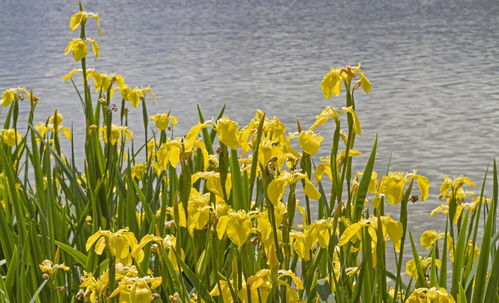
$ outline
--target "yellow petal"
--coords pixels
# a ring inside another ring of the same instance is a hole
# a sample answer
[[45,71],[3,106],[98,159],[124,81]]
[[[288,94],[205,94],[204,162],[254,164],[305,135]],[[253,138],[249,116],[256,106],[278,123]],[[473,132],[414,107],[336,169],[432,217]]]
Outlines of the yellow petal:
[[201,124],[198,124],[191,128],[187,134],[184,141],[185,149],[186,152],[191,152],[194,146],[194,142],[195,142],[197,137],[201,131],[202,129],[210,127],[212,127],[208,124],[212,122],[211,121],[207,121]]
[[331,180],[332,182],[332,177],[331,166],[330,168],[329,164],[323,163],[318,165],[317,165],[314,176],[315,176],[315,181],[317,185],[321,180],[325,172],[328,176],[330,181]]
[[316,154],[319,148],[321,143],[324,139],[323,137],[318,134],[315,133],[311,130],[306,130],[308,131],[304,131],[300,132],[299,141],[300,139],[300,146],[303,151],[310,155],[312,155]]
[[400,251],[401,238],[403,233],[403,226],[401,222],[397,221],[394,220],[390,218],[389,220],[385,221],[385,229],[394,245],[395,251],[398,252]]
[[11,89],[7,89],[9,90],[5,90],[2,95],[1,104],[2,106],[7,107],[15,100],[16,96],[15,90]]
[[97,255],[101,255],[103,251],[106,247],[106,239],[104,237],[100,237],[95,246],[94,250]]
[[87,55],[88,51],[88,48],[84,41],[80,39],[76,39],[72,44],[71,50],[72,52],[73,58],[77,61],[81,60],[83,58]]
[[70,30],[73,32],[78,28],[84,19],[85,17],[85,13],[80,11],[74,14],[70,17],[70,21],[69,26]]
[[248,215],[243,211],[241,210],[236,213],[229,215],[231,217],[227,225],[226,231],[227,235],[231,240],[233,242],[240,247],[245,243],[249,236],[251,232],[251,222]]
[[353,107],[345,107],[347,108],[343,108],[343,112],[349,113],[352,117],[353,123],[353,130],[357,135],[361,135],[361,127],[360,122],[356,113]]
[[93,244],[102,236],[103,236],[103,231],[99,230],[88,238],[86,244],[86,251],[89,251]]
[[233,121],[226,117],[222,117],[224,118],[219,119],[216,124],[217,132],[220,142],[227,146],[233,150],[237,150],[239,145],[238,140],[238,122]]
[[367,78],[363,72],[362,73],[361,71],[360,76],[361,85],[365,93],[369,94],[370,90],[371,92],[372,85],[368,78]]
[[419,190],[421,197],[422,201],[423,201],[427,199],[429,195],[429,190],[430,184],[429,179],[423,176],[419,176],[417,177]]
[[314,200],[319,200],[321,196],[320,192],[317,190],[307,177],[306,179],[305,177],[305,182],[304,193],[310,198]]
[[347,227],[343,233],[342,234],[339,241],[338,246],[342,246],[349,242],[359,231],[364,225],[365,224],[359,223],[354,223]]
[[101,26],[100,17],[98,16],[99,15],[94,13],[88,16],[91,18],[94,18],[96,20],[98,28],[98,32],[99,36],[102,36]]
[[284,271],[285,270],[281,270],[280,272],[279,270],[279,278],[286,277],[291,277],[296,286],[296,289],[300,290],[304,288],[303,284],[300,278],[297,277],[295,273],[290,270]]
[[62,77],[62,80],[66,81],[70,79],[75,73],[80,72],[80,73],[82,72],[81,69],[72,69],[70,72]]
[[99,55],[99,46],[95,40],[89,40],[92,46],[92,50],[94,54],[96,60]]
[[435,241],[441,238],[439,233],[438,233],[434,230],[428,230],[423,232],[420,238],[420,242],[421,246],[425,247],[427,250],[432,246]]
[[137,258],[142,250],[148,243],[153,241],[159,243],[160,243],[162,242],[162,238],[158,236],[150,235],[152,234],[147,234],[142,238],[140,242],[133,250],[131,254],[134,258]]
[[286,181],[278,179],[273,179],[269,184],[267,188],[267,194],[270,201],[275,205],[277,205],[280,201],[284,195],[285,191],[286,183],[287,185]]
[[222,239],[224,235],[227,228],[228,220],[229,222],[229,217],[227,216],[223,216],[219,218],[216,229],[217,233],[219,239]]

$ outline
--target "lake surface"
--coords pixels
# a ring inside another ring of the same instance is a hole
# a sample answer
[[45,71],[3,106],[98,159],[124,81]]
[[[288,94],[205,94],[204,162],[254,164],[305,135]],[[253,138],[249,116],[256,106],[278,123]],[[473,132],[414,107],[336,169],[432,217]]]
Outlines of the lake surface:
[[[343,98],[324,99],[320,89],[321,78],[333,66],[355,65],[360,62],[373,85],[371,95],[357,94],[357,106],[363,129],[356,148],[366,153],[356,159],[363,167],[375,135],[379,133],[378,172],[383,173],[391,156],[391,170],[406,171],[417,169],[432,180],[432,198],[427,202],[410,206],[411,227],[417,236],[428,227],[444,229],[426,217],[439,202],[436,194],[443,176],[465,174],[480,184],[486,167],[499,152],[499,1],[413,1],[369,0],[331,1],[237,1],[165,1],[161,0],[123,1],[86,1],[86,10],[100,13],[104,37],[96,37],[101,47],[101,57],[96,61],[90,59],[88,64],[103,72],[118,72],[125,77],[130,86],[152,85],[159,101],[150,109],[151,113],[170,111],[181,120],[175,134],[183,135],[189,126],[197,122],[195,104],[201,104],[206,116],[211,117],[226,103],[228,116],[244,125],[253,115],[256,108],[266,111],[269,116],[277,115],[293,132],[296,119],[307,127],[325,105],[343,106]],[[66,127],[73,123],[76,138],[82,138],[83,113],[71,84],[63,82],[60,77],[79,65],[71,58],[63,55],[67,42],[76,35],[68,30],[69,16],[77,10],[77,1],[0,0],[3,13],[0,19],[0,89],[22,86],[32,89],[40,98],[37,117],[43,121],[57,109],[64,114]],[[137,131],[142,127],[139,113],[130,125]],[[96,31],[91,20],[88,36]],[[332,134],[322,127],[322,134],[328,138]]]

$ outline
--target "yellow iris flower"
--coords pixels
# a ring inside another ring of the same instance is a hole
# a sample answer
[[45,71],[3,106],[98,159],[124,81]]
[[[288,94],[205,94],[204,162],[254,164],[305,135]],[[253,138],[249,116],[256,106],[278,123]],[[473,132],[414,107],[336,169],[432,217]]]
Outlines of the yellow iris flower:
[[209,124],[214,123],[210,120],[208,121],[203,122],[205,123],[200,123],[192,127],[186,135],[184,139],[183,138],[184,146],[184,151],[188,153],[192,152],[193,149],[195,145],[198,140],[197,139],[200,133],[203,129],[213,127]]
[[63,264],[55,264],[50,260],[46,259],[40,264],[39,265],[40,270],[44,273],[46,273],[50,276],[52,276],[56,271],[60,269],[64,271],[68,271],[71,269]]
[[156,97],[154,92],[151,87],[139,87],[131,88],[124,86],[125,87],[120,87],[118,88],[122,94],[122,98],[127,101],[130,102],[131,105],[136,108],[140,103],[140,101],[145,101],[146,94],[149,93],[152,95],[153,104],[154,103],[156,102]]
[[443,233],[438,233],[437,231],[433,230],[428,230],[426,231],[425,231],[421,234],[420,241],[421,246],[425,247],[427,250],[432,246],[434,242],[445,237]]
[[[163,238],[159,236],[148,234],[143,237],[138,245],[134,249],[131,253],[132,256],[137,259],[141,258],[143,252],[142,250],[148,243],[153,242],[157,244],[162,246],[167,251],[168,257],[173,266],[179,272],[179,268],[175,254],[173,250],[175,249],[176,245],[176,240],[175,236],[171,235],[167,235]],[[184,253],[179,254],[182,256]]]
[[88,48],[87,44],[91,44],[93,52],[96,60],[99,55],[99,46],[95,40],[93,39],[88,38],[84,39],[78,38],[74,38],[70,42],[69,41],[64,53],[66,55],[70,53],[68,52],[72,52],[72,55],[76,62],[77,61],[78,61],[85,57],[88,53]]
[[132,140],[133,140],[133,131],[129,130],[127,126],[119,126],[113,123],[112,123],[111,127],[111,131],[108,139],[108,129],[106,126],[102,127],[99,128],[99,132],[101,133],[101,138],[105,143],[113,145],[116,145],[119,139]]
[[313,238],[309,235],[309,231],[305,230],[304,232],[296,231],[292,230],[289,235],[294,250],[302,260],[310,260],[311,255],[311,251],[315,243]]
[[21,143],[22,139],[22,136],[20,132],[14,129],[0,129],[0,138],[2,142],[9,146],[15,146]]
[[303,151],[304,152],[310,155],[315,155],[319,149],[321,142],[325,139],[320,135],[316,133],[315,133],[311,130],[307,130],[305,131],[301,131],[299,135],[300,146]]
[[321,248],[327,248],[329,245],[330,238],[334,228],[332,218],[323,219],[316,221],[308,226],[306,229],[313,241],[318,243]]
[[[231,303],[235,301],[233,301],[230,289],[229,284],[233,285],[233,281],[228,282],[224,280],[220,280],[213,288],[210,292],[209,295],[213,297],[219,296],[222,295],[222,302],[225,303]],[[246,286],[244,280],[243,282],[244,286]]]
[[136,303],[149,303],[153,301],[154,297],[151,290],[153,290],[161,285],[162,281],[162,277],[156,277],[146,276],[141,278],[131,278],[123,279],[123,281],[120,281],[117,288],[111,293],[110,297],[113,297],[119,294],[119,302]]
[[430,288],[419,288],[415,289],[405,302],[408,303],[427,303],[431,302],[446,303],[455,303],[454,298],[449,294],[445,288],[435,287]]
[[147,168],[146,163],[137,163],[132,167],[131,172],[132,177],[138,180],[141,180],[145,174]]
[[[258,228],[257,229],[261,245],[263,245],[264,250],[266,255],[267,264],[272,267],[277,267],[278,263],[276,254],[274,238],[273,237],[272,226],[268,217],[268,212],[261,212],[257,214],[257,224]],[[282,233],[280,229],[277,229],[277,236],[279,242],[282,238]],[[276,226],[280,226],[280,222],[276,222]]]
[[[118,86],[118,88],[123,88],[127,86],[124,79],[121,75],[117,74],[107,74],[98,72],[92,68],[87,69],[87,74],[86,79],[88,80],[92,79],[94,83],[95,90],[96,92],[101,91],[107,92],[112,86],[115,82]],[[67,74],[61,77],[62,80],[66,81],[70,79],[77,73],[83,73],[82,69],[77,69],[73,69]],[[111,90],[111,98],[115,90]]]
[[[40,122],[35,125],[35,129],[40,135],[40,136],[44,137],[47,132],[57,133],[62,132],[67,139],[71,141],[71,132],[69,128],[67,128],[63,127],[62,120],[63,122],[63,116],[60,112],[56,111],[54,115],[49,118],[47,123]],[[57,125],[57,129],[55,129],[55,125]]]
[[22,100],[23,96],[19,93],[23,91],[26,95],[26,99],[31,99],[31,95],[29,91],[25,88],[18,87],[20,88],[13,88],[5,90],[2,94],[2,99],[1,97],[0,103],[3,107],[7,107],[11,105],[14,101]]
[[[112,255],[116,257],[117,263],[128,264],[131,262],[130,256],[132,251],[138,246],[137,240],[133,232],[129,232],[127,227],[114,233],[108,230],[100,230],[89,237],[86,243],[86,250],[89,251],[95,244],[94,251],[96,254],[101,255],[105,248],[107,247]],[[143,257],[143,253],[137,253],[136,255],[139,262]]]
[[328,119],[333,119],[339,121],[340,116],[344,114],[348,114],[352,117],[353,125],[353,130],[357,135],[361,135],[361,127],[360,122],[356,113],[353,107],[343,107],[339,110],[335,109],[335,108],[330,106],[326,106],[321,112],[320,114],[315,117],[315,121],[309,129],[314,129],[324,124],[330,120]]
[[412,180],[416,180],[418,183],[419,192],[421,196],[421,200],[423,201],[427,199],[429,195],[429,190],[430,184],[429,179],[423,176],[418,175],[414,172],[410,173],[390,172],[388,175],[383,177],[381,181],[380,188],[380,193],[383,193],[391,205],[395,205],[399,203],[403,198],[405,185]]
[[[256,302],[266,302],[271,290],[273,286],[273,282],[272,273],[270,269],[262,269],[255,273],[256,274],[247,278],[247,283],[250,287],[250,291],[252,299]],[[277,273],[277,281],[275,281],[278,285],[286,287],[286,302],[298,302],[298,295],[295,290],[291,288],[287,281],[284,280],[285,278],[290,277],[298,291],[304,288],[303,284],[300,278],[297,277],[296,274],[289,270],[279,270]],[[246,292],[242,292],[243,295]],[[257,295],[260,294],[260,297]]]
[[328,247],[331,235],[333,231],[333,226],[332,221],[329,217],[329,219],[322,219],[311,224],[307,226],[304,231],[298,231],[292,230],[290,234],[290,239],[294,250],[302,260],[309,260],[311,256],[311,252],[315,245],[318,243],[320,247],[324,248]]
[[[342,234],[339,241],[338,246],[342,246],[350,242],[355,242],[358,240],[362,239],[362,229],[366,227],[371,239],[371,245],[373,266],[376,266],[376,250],[378,239],[378,235],[377,231],[379,223],[377,217],[371,217],[368,219],[364,219],[359,222],[349,225]],[[403,232],[403,228],[402,223],[393,219],[389,216],[381,216],[381,221],[382,233],[385,240],[390,239],[393,243],[394,247],[397,252],[400,250],[401,240]]]
[[168,113],[164,113],[158,114],[160,113],[151,116],[148,118],[154,121],[156,126],[159,130],[164,131],[168,128],[174,126],[178,124],[178,118],[172,115],[171,116],[169,112]]
[[[198,172],[192,175],[191,180],[192,184],[193,183],[197,182],[200,178],[206,180],[206,186],[209,191],[217,195],[219,198],[224,199],[224,195],[221,182],[220,173],[216,172],[208,171],[203,172]],[[227,176],[225,184],[226,194],[230,193],[232,186],[231,175],[230,172]]]
[[156,154],[159,163],[163,169],[166,169],[169,163],[172,167],[176,167],[180,159],[180,155],[182,147],[182,142],[179,138],[173,140],[169,140],[161,145]]
[[350,85],[352,80],[357,77],[359,78],[358,84],[355,84],[361,86],[365,93],[369,93],[372,87],[372,85],[361,69],[361,65],[360,65],[354,67],[348,66],[341,68],[331,68],[329,72],[325,75],[321,83],[321,88],[324,95],[326,99],[331,99],[332,95],[338,96],[341,92],[341,88],[345,81],[346,85]]
[[239,146],[238,139],[238,122],[231,120],[227,117],[223,117],[217,121],[215,125],[220,142],[228,147],[233,150],[237,150]]
[[101,28],[100,18],[99,18],[98,14],[90,12],[83,11],[79,11],[71,16],[69,24],[69,28],[73,33],[80,25],[85,24],[88,18],[92,18],[96,20],[98,28],[98,32],[100,36],[102,35]]
[[96,92],[101,91],[101,90],[105,92],[109,90],[112,87],[113,83],[117,83],[118,88],[123,88],[127,86],[124,79],[121,75],[117,74],[111,74],[99,73],[93,69],[87,70],[87,81],[90,77],[93,80]]
[[[238,291],[237,296],[242,303],[250,302],[248,295],[248,287],[250,287],[249,291],[251,298],[251,302],[266,302],[272,288],[273,275],[275,275],[276,282],[278,285],[286,288],[286,302],[297,303],[299,302],[299,294],[283,279],[290,277],[294,284],[297,290],[303,289],[303,284],[300,278],[299,278],[291,271],[280,270],[276,273],[275,273],[268,269],[261,269],[252,276],[248,277],[247,281],[243,281],[241,289]],[[222,299],[224,303],[228,303],[233,302],[231,292],[229,287],[229,283],[233,284],[233,281],[220,280],[213,288],[210,293],[210,296],[218,296],[222,295]]]
[[252,224],[250,216],[245,210],[232,211],[227,212],[227,215],[220,217],[218,221],[216,229],[219,239],[222,239],[224,235],[227,235],[231,241],[240,247],[246,242],[248,238],[252,231]]
[[270,182],[267,188],[267,194],[271,202],[276,205],[280,202],[285,193],[286,185],[295,183],[299,180],[305,180],[305,184],[304,193],[310,198],[314,200],[320,199],[321,195],[311,182],[308,177],[306,173],[302,173],[297,171],[288,172],[283,170],[279,175]]
[[[441,261],[438,259],[428,258],[424,258],[418,255],[419,259],[419,264],[424,274],[433,261],[437,267],[440,268],[441,266]],[[406,264],[406,271],[408,275],[414,279],[418,279],[418,271],[415,260],[411,258]]]
[[179,212],[179,216],[180,220],[179,225],[183,227],[187,227],[188,231],[192,236],[194,230],[203,230],[210,220],[212,208],[210,202],[210,193],[204,194],[200,194],[196,189],[192,188],[189,196],[189,200],[187,204],[187,220],[184,208],[182,201],[178,206]]
[[469,179],[469,178],[462,175],[461,176],[453,179],[449,178],[448,176],[444,177],[444,181],[443,182],[440,186],[440,199],[449,198],[450,198],[451,194],[453,193],[457,195],[458,193],[464,195],[466,193],[462,190],[462,186],[465,184],[474,187],[477,185]]
[[106,271],[102,276],[96,279],[91,272],[84,272],[83,276],[79,277],[82,281],[79,288],[84,288],[83,296],[88,301],[92,303],[100,302],[103,298],[107,291],[108,286],[109,282],[108,271]]

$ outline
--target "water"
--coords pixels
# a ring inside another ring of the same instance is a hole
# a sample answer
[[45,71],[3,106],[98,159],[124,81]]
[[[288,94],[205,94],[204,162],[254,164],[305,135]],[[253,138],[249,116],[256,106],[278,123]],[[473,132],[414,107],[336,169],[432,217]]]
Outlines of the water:
[[[88,62],[102,72],[120,72],[131,86],[152,85],[159,102],[151,108],[151,113],[171,110],[181,120],[176,134],[181,135],[196,122],[195,105],[200,103],[207,117],[216,115],[223,104],[227,104],[227,115],[243,124],[252,117],[256,108],[266,111],[269,116],[278,115],[293,132],[296,119],[308,127],[324,105],[342,106],[343,98],[325,101],[320,90],[320,81],[331,66],[355,65],[360,62],[374,86],[370,95],[357,94],[357,105],[363,129],[356,148],[366,153],[357,159],[363,166],[375,136],[379,133],[378,172],[385,172],[390,154],[392,170],[409,171],[416,168],[432,181],[432,195],[430,201],[409,206],[411,227],[416,237],[426,228],[445,228],[426,218],[430,211],[440,203],[437,199],[438,186],[443,176],[465,174],[480,184],[486,166],[499,154],[499,1],[392,1],[388,0],[312,1],[162,1],[124,1],[86,1],[86,9],[101,14],[104,37],[98,38],[101,48],[101,58]],[[66,126],[74,125],[77,138],[82,136],[82,111],[70,83],[65,83],[59,78],[78,65],[72,58],[62,55],[68,40],[78,35],[68,30],[69,16],[78,9],[75,1],[0,0],[3,13],[0,22],[0,89],[22,86],[31,87],[40,98],[38,113],[40,121],[46,119],[56,108],[64,114]],[[131,123],[134,130],[140,130],[142,121],[138,118]],[[96,33],[94,22],[90,21],[89,33]],[[332,136],[326,128],[321,128],[323,136]]]

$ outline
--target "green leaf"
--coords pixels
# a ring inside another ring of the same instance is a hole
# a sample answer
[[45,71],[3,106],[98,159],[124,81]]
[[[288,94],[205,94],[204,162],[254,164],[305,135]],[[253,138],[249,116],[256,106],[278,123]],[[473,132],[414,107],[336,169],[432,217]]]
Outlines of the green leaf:
[[458,293],[458,287],[461,283],[461,279],[462,269],[464,262],[467,243],[466,239],[467,231],[468,224],[469,212],[467,212],[464,219],[462,226],[459,233],[458,238],[457,244],[455,248],[454,255],[454,262],[453,267],[452,282],[451,293],[455,298]]
[[44,280],[42,283],[37,289],[33,295],[30,301],[30,303],[35,303],[37,301],[38,297],[38,296],[42,290],[49,280]]
[[7,289],[11,289],[14,285],[17,275],[19,268],[19,260],[20,262],[19,255],[17,245],[16,246],[15,244],[14,249],[10,263],[8,266],[7,274],[5,278],[5,284]]
[[209,294],[209,292],[206,288],[204,284],[196,275],[190,268],[180,257],[176,250],[173,250],[174,253],[177,259],[177,261],[180,266],[189,280],[196,289],[201,298],[207,302],[215,303],[214,302],[212,298]]
[[[204,143],[209,154],[214,154],[213,147],[212,145],[213,141],[208,133],[208,131],[205,127],[203,130],[202,128],[202,134]],[[200,123],[204,123],[205,121],[204,117],[203,115],[199,104],[197,104],[197,109]]]
[[491,243],[491,241],[493,234],[493,229],[494,221],[496,220],[495,215],[495,209],[497,205],[498,185],[497,175],[498,175],[496,163],[494,159],[493,184],[493,196],[491,208],[489,211],[483,234],[483,238],[482,245],[479,257],[478,266],[477,272],[475,276],[475,284],[472,298],[472,302],[482,302],[484,295],[485,286],[488,266]]
[[424,279],[424,273],[420,263],[419,256],[417,250],[411,231],[409,231],[410,240],[413,257],[414,260],[416,265],[418,275],[417,280],[416,287],[427,287],[426,283]]
[[468,303],[466,296],[466,294],[460,282],[459,285],[459,291],[457,297],[457,303]]
[[74,258],[74,260],[78,263],[83,266],[86,266],[88,260],[86,255],[76,249],[75,249],[68,245],[56,240],[55,243],[58,246],[67,253]]
[[361,181],[359,187],[355,204],[354,211],[353,222],[357,222],[359,219],[362,212],[367,194],[368,189],[375,162],[377,143],[378,138],[376,136],[369,159],[363,173]]

